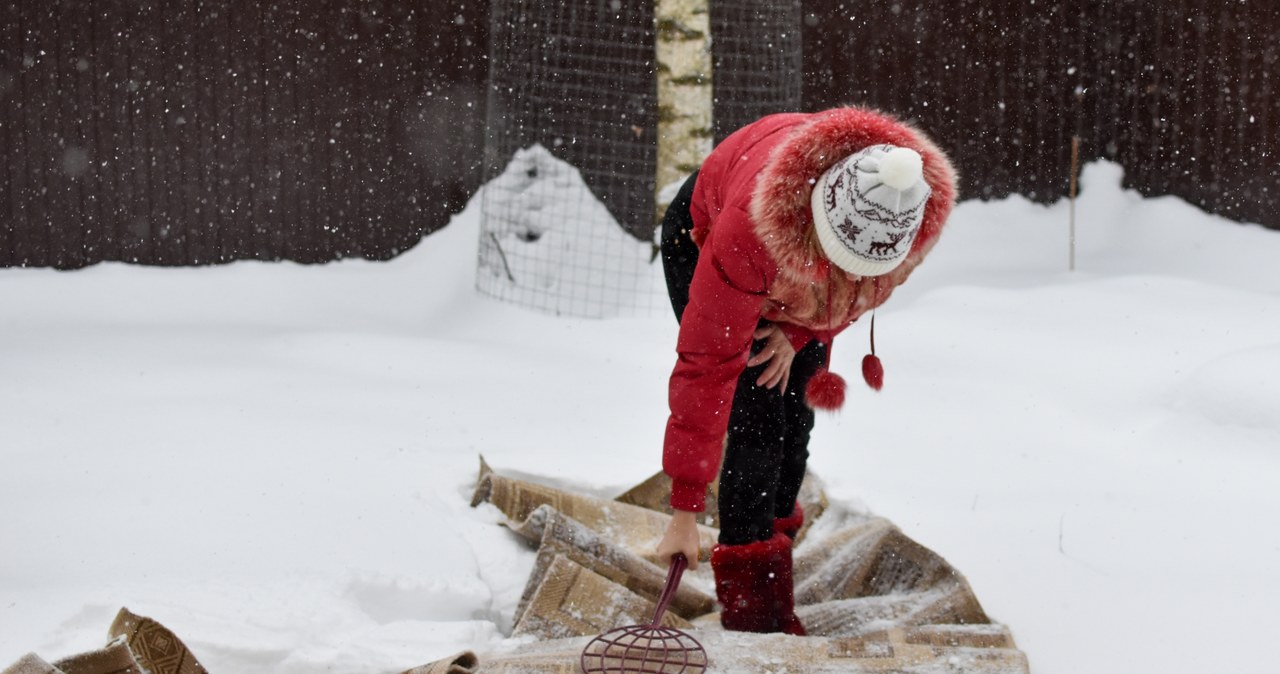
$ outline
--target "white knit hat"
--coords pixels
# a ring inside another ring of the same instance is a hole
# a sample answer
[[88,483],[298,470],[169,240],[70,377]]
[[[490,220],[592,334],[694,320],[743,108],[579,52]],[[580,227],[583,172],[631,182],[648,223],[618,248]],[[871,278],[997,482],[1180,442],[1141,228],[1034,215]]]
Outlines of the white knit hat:
[[915,150],[883,144],[865,148],[836,163],[819,178],[812,193],[811,202],[814,224],[821,247],[832,263],[849,273],[861,276],[877,276],[893,270],[905,259],[917,234],[931,190],[923,178],[923,160]]

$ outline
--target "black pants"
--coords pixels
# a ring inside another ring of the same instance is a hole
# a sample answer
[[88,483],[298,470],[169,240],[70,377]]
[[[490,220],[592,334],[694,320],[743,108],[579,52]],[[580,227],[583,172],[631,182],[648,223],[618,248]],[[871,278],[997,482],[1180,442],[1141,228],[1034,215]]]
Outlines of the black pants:
[[[756,385],[756,381],[769,363],[745,368],[737,383],[729,420],[727,443],[720,479],[719,494],[720,544],[739,545],[769,539],[772,535],[773,518],[790,516],[805,473],[810,433],[814,424],[814,413],[803,401],[804,386],[825,360],[825,347],[814,340],[798,352],[792,364],[786,393]],[[698,257],[698,249],[691,239],[693,224],[689,210],[696,172],[683,186],[664,216],[660,245],[668,291],[676,317],[680,320],[688,303],[688,294]],[[751,351],[755,353],[765,345],[762,339],[752,344]]]

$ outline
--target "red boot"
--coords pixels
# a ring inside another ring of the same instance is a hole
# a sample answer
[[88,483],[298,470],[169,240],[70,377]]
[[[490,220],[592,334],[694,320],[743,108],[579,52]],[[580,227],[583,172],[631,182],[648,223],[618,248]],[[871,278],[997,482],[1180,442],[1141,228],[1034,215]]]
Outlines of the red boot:
[[804,511],[800,504],[796,502],[790,515],[786,517],[776,518],[773,523],[773,531],[776,533],[781,533],[787,536],[794,541],[804,522]]
[[781,632],[801,636],[805,634],[804,628],[794,613],[791,539],[780,533],[768,540],[742,545],[716,545],[712,550],[711,560],[716,582],[717,597],[722,607],[721,622],[726,630],[764,633]]

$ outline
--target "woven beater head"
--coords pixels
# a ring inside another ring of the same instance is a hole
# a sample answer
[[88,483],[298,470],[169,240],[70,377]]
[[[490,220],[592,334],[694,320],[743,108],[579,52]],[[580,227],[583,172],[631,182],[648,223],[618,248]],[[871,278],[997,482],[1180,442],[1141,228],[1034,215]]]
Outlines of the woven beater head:
[[684,632],[673,628],[636,625],[612,630],[596,638],[588,644],[581,657],[582,670],[587,674],[702,674],[707,668],[707,655],[700,643]]
[[701,644],[691,636],[677,629],[661,626],[661,619],[674,595],[687,562],[683,554],[673,556],[664,590],[658,602],[652,622],[647,625],[636,625],[614,629],[593,639],[583,651],[580,662],[584,674],[702,674],[707,668],[707,656]]

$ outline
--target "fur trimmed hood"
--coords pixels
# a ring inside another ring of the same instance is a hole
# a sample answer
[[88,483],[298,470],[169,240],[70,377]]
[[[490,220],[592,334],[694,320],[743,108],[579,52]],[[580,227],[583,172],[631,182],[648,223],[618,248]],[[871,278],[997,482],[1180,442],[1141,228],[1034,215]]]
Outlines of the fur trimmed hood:
[[[773,148],[754,187],[749,210],[757,238],[778,266],[778,275],[765,313],[767,318],[789,320],[814,327],[838,330],[866,311],[884,302],[895,287],[901,284],[935,244],[957,198],[957,174],[945,153],[923,132],[882,112],[849,106],[820,112],[795,127]],[[849,277],[826,261],[816,234],[809,199],[819,177],[838,161],[866,147],[878,144],[890,144],[913,149],[922,156],[924,178],[932,190],[919,231],[905,260],[891,272],[877,277]]]

